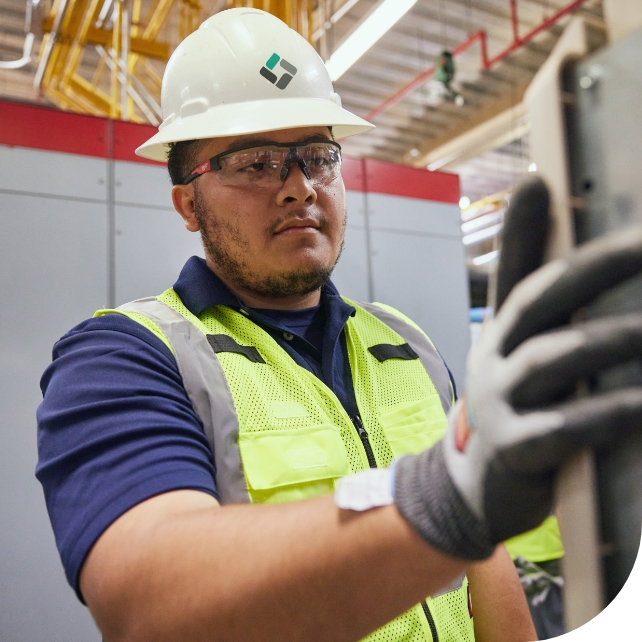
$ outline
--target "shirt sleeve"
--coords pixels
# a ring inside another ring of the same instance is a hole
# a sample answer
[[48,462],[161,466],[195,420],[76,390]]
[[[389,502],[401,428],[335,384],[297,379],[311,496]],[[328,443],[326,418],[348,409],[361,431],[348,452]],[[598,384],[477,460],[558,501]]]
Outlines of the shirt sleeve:
[[73,329],[54,345],[52,363],[42,376],[41,387],[44,398],[38,410],[38,460],[36,475],[43,486],[47,508],[67,578],[80,600],[79,575],[87,555],[98,538],[117,518],[139,503],[158,494],[179,489],[195,489],[217,497],[213,456],[201,424],[185,391],[175,359],[163,342],[138,323],[122,315],[114,314],[87,320]]

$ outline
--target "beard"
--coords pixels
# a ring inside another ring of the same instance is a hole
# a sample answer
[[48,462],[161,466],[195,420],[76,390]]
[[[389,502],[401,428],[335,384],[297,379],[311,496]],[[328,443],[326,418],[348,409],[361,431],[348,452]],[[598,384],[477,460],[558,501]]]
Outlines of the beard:
[[[238,290],[248,292],[254,295],[278,299],[294,296],[305,296],[319,289],[329,281],[332,272],[343,250],[343,237],[340,250],[332,265],[317,264],[304,269],[279,271],[265,276],[257,274],[243,257],[251,255],[250,245],[239,229],[231,223],[217,219],[215,213],[207,205],[195,183],[194,188],[194,214],[199,224],[202,242],[208,263],[213,263],[220,274]],[[278,221],[265,231],[270,234],[284,221]],[[327,220],[323,216],[319,221],[321,228],[327,226]],[[345,229],[345,217],[342,234]]]

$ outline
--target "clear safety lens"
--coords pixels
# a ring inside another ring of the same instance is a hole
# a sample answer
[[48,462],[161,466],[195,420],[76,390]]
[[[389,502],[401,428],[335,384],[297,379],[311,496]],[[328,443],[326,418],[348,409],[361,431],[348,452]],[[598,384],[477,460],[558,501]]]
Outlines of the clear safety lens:
[[298,165],[311,183],[323,185],[329,183],[337,178],[340,172],[341,158],[340,147],[335,143],[313,143],[296,147],[274,146],[258,147],[229,153],[219,158],[220,169],[216,172],[221,183],[229,185],[265,187],[276,186],[286,179],[288,171],[292,165]]

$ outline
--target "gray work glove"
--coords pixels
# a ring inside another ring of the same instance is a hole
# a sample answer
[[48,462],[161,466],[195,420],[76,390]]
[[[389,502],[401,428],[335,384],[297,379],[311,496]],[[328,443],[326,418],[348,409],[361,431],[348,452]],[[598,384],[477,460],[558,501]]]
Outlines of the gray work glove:
[[637,226],[583,245],[566,258],[547,264],[520,282],[510,293],[496,318],[488,324],[468,358],[465,396],[451,410],[446,437],[433,448],[417,456],[405,456],[397,462],[394,475],[394,500],[403,517],[434,547],[459,559],[482,559],[491,554],[496,544],[535,527],[551,512],[555,474],[564,461],[577,450],[604,445],[626,436],[633,430],[642,430],[642,388],[636,387],[597,394],[588,387],[584,395],[576,395],[577,384],[598,371],[642,357],[642,314],[615,316],[584,322],[571,322],[572,317],[587,304],[625,280],[642,272],[642,228]]

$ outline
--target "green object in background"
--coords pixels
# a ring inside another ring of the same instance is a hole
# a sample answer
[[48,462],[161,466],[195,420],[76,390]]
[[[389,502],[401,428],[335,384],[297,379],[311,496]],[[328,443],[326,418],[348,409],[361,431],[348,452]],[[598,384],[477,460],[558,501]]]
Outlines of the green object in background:
[[455,74],[455,65],[452,53],[445,50],[436,58],[435,69],[435,79],[444,84],[449,91],[452,91],[450,86]]
[[446,90],[446,96],[459,107],[463,106],[465,102],[464,97],[451,87],[451,82],[453,81],[456,71],[453,54],[445,49],[437,58],[435,64],[435,79],[443,84]]

